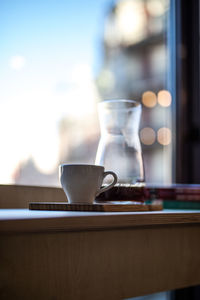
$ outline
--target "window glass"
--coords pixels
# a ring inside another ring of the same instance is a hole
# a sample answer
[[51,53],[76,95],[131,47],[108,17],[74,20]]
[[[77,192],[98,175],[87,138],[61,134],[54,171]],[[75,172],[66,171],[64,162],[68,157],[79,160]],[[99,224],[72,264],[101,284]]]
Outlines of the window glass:
[[63,162],[70,163],[94,163],[99,139],[99,125],[97,111],[97,103],[103,99],[114,98],[123,98],[134,99],[142,103],[143,111],[140,129],[140,136],[143,149],[144,161],[147,182],[167,183],[171,182],[171,151],[172,139],[171,116],[172,99],[168,89],[169,71],[168,21],[169,5],[168,0],[121,0],[117,1],[101,0],[70,1],[60,0],[37,0],[33,1],[17,0],[0,0],[0,66],[0,137],[1,141],[0,160],[0,183],[34,184],[41,185],[58,185],[58,165]]

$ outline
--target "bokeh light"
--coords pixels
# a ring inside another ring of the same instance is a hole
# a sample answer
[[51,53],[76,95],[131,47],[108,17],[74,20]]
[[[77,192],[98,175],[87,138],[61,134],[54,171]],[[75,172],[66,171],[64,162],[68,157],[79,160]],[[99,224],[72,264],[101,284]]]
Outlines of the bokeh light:
[[141,141],[144,145],[151,145],[155,142],[156,138],[156,134],[154,130],[153,129],[149,127],[144,127],[146,128],[141,129],[140,133],[140,137]]
[[166,90],[161,90],[160,92],[159,90],[158,97],[158,102],[161,106],[165,107],[169,107],[171,105],[172,99],[170,92]]
[[117,33],[120,37],[122,43],[128,45],[133,43],[138,42],[143,39],[146,34],[146,25],[147,20],[144,8],[144,5],[142,1],[122,0],[124,1],[119,1],[117,5],[116,14],[117,29],[118,29]]
[[164,128],[160,128],[157,133],[157,139],[160,144],[164,146],[169,145],[171,142],[171,130],[169,128],[163,127]]
[[147,91],[143,93],[142,98],[142,102],[144,106],[151,108],[155,106],[157,102],[157,98],[155,93],[151,91]]
[[148,0],[147,3],[147,9],[150,15],[154,17],[158,17],[164,14],[164,13],[166,9],[166,3],[164,1],[156,0]]
[[24,66],[26,62],[26,60],[24,56],[18,55],[14,55],[16,56],[12,56],[10,59],[10,60],[9,64],[11,68],[18,71],[22,69]]

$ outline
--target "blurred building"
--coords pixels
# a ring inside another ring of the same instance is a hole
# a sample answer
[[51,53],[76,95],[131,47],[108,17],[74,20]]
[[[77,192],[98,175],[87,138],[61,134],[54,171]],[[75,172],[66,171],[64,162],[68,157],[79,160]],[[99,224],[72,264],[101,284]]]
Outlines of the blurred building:
[[57,168],[56,169],[49,173],[45,173],[38,169],[33,159],[29,158],[28,160],[23,162],[19,164],[12,175],[12,177],[13,183],[23,185],[30,185],[49,186],[58,186],[59,184],[59,172]]
[[140,134],[143,150],[146,175],[146,182],[167,183],[171,182],[171,109],[171,96],[167,89],[169,57],[167,44],[168,30],[168,0],[119,0],[110,9],[105,22],[103,42],[104,56],[102,67],[97,80],[98,88],[103,99],[111,99],[122,98],[133,99],[141,102],[143,106],[143,112],[141,124]]

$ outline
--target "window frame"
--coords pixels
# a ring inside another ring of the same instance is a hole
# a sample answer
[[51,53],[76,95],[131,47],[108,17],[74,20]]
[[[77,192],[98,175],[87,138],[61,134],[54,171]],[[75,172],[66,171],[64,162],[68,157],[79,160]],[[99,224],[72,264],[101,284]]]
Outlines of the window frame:
[[200,159],[199,152],[200,154],[200,107],[199,98],[200,94],[199,89],[200,76],[199,71],[199,15],[199,1],[176,0],[176,1],[171,0],[170,4],[172,13],[171,20],[171,30],[170,30],[173,42],[171,43],[172,47],[171,52],[171,79],[172,93],[175,105],[174,121],[173,128],[175,128],[176,136],[174,139],[173,158],[173,164],[175,167],[175,171],[173,175],[173,181],[180,183],[186,183],[190,184],[195,183],[200,183],[200,173],[199,169]]

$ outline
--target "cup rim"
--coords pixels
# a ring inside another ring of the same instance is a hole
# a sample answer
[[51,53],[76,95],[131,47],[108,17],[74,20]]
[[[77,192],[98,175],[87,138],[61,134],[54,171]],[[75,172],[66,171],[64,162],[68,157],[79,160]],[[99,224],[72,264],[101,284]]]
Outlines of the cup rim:
[[63,167],[67,166],[71,167],[69,166],[74,167],[93,167],[97,168],[95,167],[99,168],[103,168],[104,170],[104,166],[100,165],[91,164],[87,164],[81,163],[83,164],[77,163],[70,164],[66,163],[63,163],[59,165],[59,167]]

